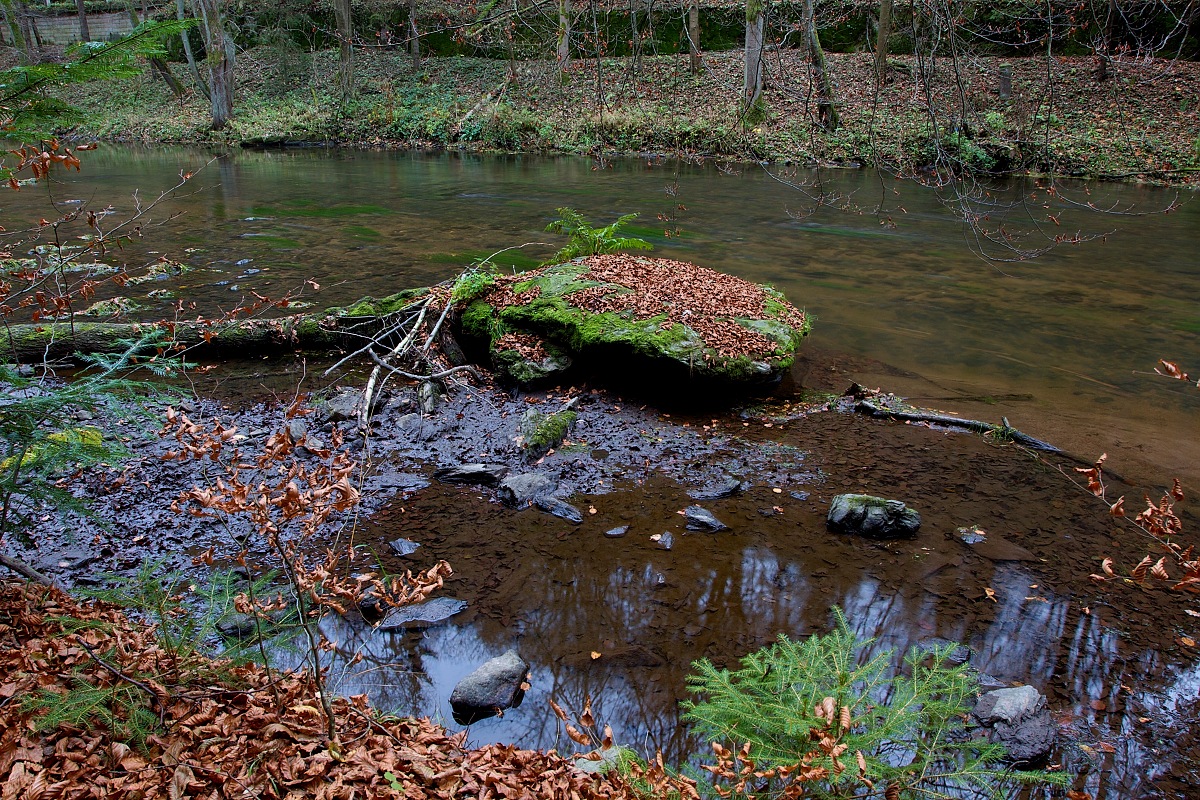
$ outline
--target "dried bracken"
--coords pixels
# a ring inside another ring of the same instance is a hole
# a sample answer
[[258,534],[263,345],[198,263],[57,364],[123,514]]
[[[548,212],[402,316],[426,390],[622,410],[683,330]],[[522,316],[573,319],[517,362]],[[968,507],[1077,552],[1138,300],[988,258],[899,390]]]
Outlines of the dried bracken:
[[[335,698],[332,703],[343,746],[339,759],[329,750],[310,674],[280,675],[255,665],[236,667],[195,656],[176,673],[193,676],[187,683],[168,677],[162,669],[172,658],[157,645],[151,628],[128,620],[120,610],[102,603],[80,604],[62,592],[46,587],[9,582],[0,585],[0,757],[0,798],[7,800],[178,798],[233,798],[343,800],[354,798],[459,798],[472,797],[635,798],[634,790],[582,772],[557,754],[493,744],[474,750],[463,747],[464,734],[451,735],[428,720],[383,719],[367,705],[365,697]],[[110,730],[62,725],[39,732],[35,712],[21,700],[41,690],[63,694],[84,683],[105,688],[122,682],[139,687],[161,722],[142,750],[116,740]]]

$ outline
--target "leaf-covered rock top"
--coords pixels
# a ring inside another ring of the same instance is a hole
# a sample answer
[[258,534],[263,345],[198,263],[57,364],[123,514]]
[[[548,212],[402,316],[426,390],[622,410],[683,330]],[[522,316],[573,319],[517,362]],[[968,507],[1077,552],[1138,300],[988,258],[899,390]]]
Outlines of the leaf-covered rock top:
[[465,332],[487,339],[494,363],[503,369],[519,357],[525,366],[506,370],[521,384],[539,377],[526,371],[530,361],[539,363],[547,352],[558,363],[582,363],[601,348],[611,358],[614,347],[642,360],[667,361],[686,367],[688,376],[738,383],[749,381],[759,383],[777,378],[792,362],[797,347],[810,328],[807,316],[772,288],[684,262],[623,254],[597,255],[500,278],[462,314]]

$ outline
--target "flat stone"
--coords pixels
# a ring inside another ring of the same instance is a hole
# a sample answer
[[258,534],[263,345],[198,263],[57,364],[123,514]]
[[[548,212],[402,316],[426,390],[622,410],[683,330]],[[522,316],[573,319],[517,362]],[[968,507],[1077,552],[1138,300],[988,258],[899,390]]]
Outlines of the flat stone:
[[421,545],[419,543],[403,538],[398,538],[388,543],[393,552],[400,556],[406,556],[411,554],[417,550]]
[[538,509],[575,524],[582,524],[583,516],[578,508],[558,498],[548,495],[540,495],[534,499],[533,503]]
[[1026,685],[990,691],[981,696],[972,714],[984,724],[990,724],[1001,721],[1012,724],[1036,712],[1043,703],[1042,695],[1034,687]]
[[490,486],[496,486],[509,472],[507,465],[499,464],[470,463],[439,469],[434,472],[434,477],[441,482],[449,483],[470,484]]
[[714,532],[729,530],[728,526],[716,518],[711,512],[698,505],[693,505],[686,508],[684,514],[687,521],[686,526],[687,530]]
[[1001,721],[995,724],[990,737],[992,742],[1003,745],[1006,750],[1006,760],[1019,765],[1040,763],[1049,756],[1055,744],[1057,729],[1048,709],[1043,709],[1013,724]]
[[377,628],[382,631],[417,630],[440,625],[467,608],[467,602],[458,599],[443,597],[438,597],[424,602],[390,609]]
[[834,532],[856,534],[870,538],[889,539],[915,536],[920,526],[920,517],[918,513],[906,507],[903,502],[862,494],[843,494],[834,497],[827,516],[827,527]]
[[689,498],[702,502],[727,498],[745,492],[751,485],[737,478],[731,477],[719,482],[708,484],[702,487],[688,491]]
[[626,535],[629,530],[630,526],[624,525],[625,526],[620,526],[607,530],[604,535],[609,538],[620,538]]
[[556,486],[556,482],[548,476],[539,472],[529,472],[510,476],[503,479],[499,484],[498,497],[506,505],[521,508],[529,505],[538,497],[542,495],[552,493]]
[[529,664],[514,651],[510,650],[501,655],[489,660],[461,680],[451,693],[450,700],[456,720],[461,720],[465,724],[515,706],[521,702],[524,692],[521,685],[526,681],[529,671]]
[[357,418],[362,394],[357,390],[343,387],[338,389],[325,403],[321,413],[322,421],[337,422],[351,420]]

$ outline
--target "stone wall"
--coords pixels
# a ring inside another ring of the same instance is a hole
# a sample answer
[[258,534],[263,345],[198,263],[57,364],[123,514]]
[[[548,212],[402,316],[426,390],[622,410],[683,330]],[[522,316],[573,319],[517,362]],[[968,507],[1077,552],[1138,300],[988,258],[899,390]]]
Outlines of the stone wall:
[[[37,14],[37,5],[31,3],[30,7],[43,45],[67,45],[80,41],[79,18],[74,15],[52,16]],[[90,37],[96,41],[107,41],[119,38],[131,32],[134,26],[128,13],[124,12],[87,14]],[[0,25],[0,42],[12,44],[11,32],[5,25]]]

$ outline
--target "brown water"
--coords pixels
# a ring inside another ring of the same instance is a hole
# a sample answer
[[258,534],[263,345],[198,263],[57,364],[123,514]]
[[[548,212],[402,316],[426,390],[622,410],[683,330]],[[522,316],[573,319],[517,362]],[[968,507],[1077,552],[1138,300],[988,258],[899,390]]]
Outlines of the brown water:
[[[342,690],[367,691],[385,708],[440,716],[452,726],[447,697],[456,681],[484,660],[515,645],[533,665],[532,687],[522,707],[472,727],[472,739],[569,748],[544,700],[578,708],[587,694],[624,744],[682,759],[692,746],[677,712],[690,662],[703,655],[724,664],[784,632],[796,636],[828,628],[830,605],[842,605],[857,631],[895,649],[934,635],[967,642],[980,669],[1006,682],[1031,682],[1047,693],[1063,724],[1086,745],[1113,744],[1115,753],[1067,748],[1062,757],[1085,774],[1080,785],[1105,797],[1186,796],[1195,786],[1196,748],[1188,735],[1200,674],[1179,636],[1199,637],[1182,601],[1157,592],[1099,590],[1086,580],[1104,554],[1129,557],[1140,544],[1113,524],[1053,466],[974,437],[825,412],[767,429],[755,424],[728,448],[767,448],[798,477],[785,486],[758,485],[743,497],[706,504],[734,529],[726,535],[685,534],[676,512],[689,503],[682,485],[663,476],[574,502],[597,509],[579,528],[534,511],[513,514],[474,490],[433,486],[384,509],[368,536],[378,545],[399,535],[422,542],[418,564],[446,557],[457,571],[447,591],[471,604],[455,624],[408,636],[379,634],[340,620],[328,629],[345,654],[362,652],[368,669],[334,666]],[[541,230],[563,204],[601,222],[634,210],[659,253],[774,284],[818,319],[794,375],[794,389],[841,389],[853,381],[906,395],[918,403],[1012,425],[1086,457],[1109,451],[1109,466],[1134,483],[1160,487],[1177,474],[1193,496],[1200,487],[1200,390],[1151,373],[1160,357],[1200,374],[1200,210],[1192,203],[1167,216],[1058,216],[1066,230],[1115,231],[1104,240],[1062,247],[1033,262],[996,265],[973,254],[970,235],[929,190],[859,171],[826,174],[826,187],[867,208],[886,198],[894,230],[873,214],[823,209],[804,217],[805,195],[755,167],[732,174],[707,166],[625,160],[597,170],[588,160],[315,151],[236,153],[205,166],[184,196],[167,201],[154,215],[184,214],[125,251],[130,260],[156,250],[196,267],[181,279],[152,285],[226,307],[249,290],[278,295],[310,278],[323,285],[316,303],[330,305],[450,278],[474,258],[532,241],[511,264],[533,263],[562,243]],[[84,175],[53,187],[58,199],[94,199],[127,213],[133,189],[150,192],[204,163],[202,154],[181,150],[107,150],[91,155]],[[922,533],[914,541],[881,545],[828,536],[822,520],[832,494],[858,490],[910,500],[923,514]],[[1075,191],[1098,206],[1165,207],[1172,195],[1133,186],[1079,186]],[[1015,562],[958,542],[952,531],[974,524],[1028,552]],[[46,215],[27,191],[4,210],[6,228],[23,214]],[[649,536],[675,531],[676,548],[661,551]],[[605,538],[605,529],[632,524],[625,538]]]

